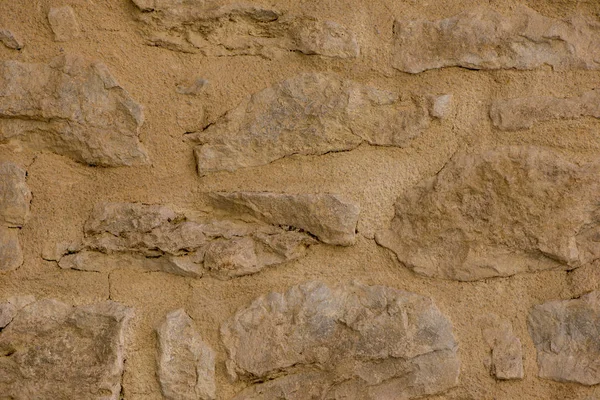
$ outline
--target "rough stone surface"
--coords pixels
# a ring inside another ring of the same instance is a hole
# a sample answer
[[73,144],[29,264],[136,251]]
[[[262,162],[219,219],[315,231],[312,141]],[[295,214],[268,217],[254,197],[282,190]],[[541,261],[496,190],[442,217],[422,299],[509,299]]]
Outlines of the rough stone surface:
[[0,330],[8,325],[14,318],[20,310],[29,304],[34,302],[35,298],[32,296],[18,296],[10,298],[5,302],[0,303]]
[[18,236],[18,229],[14,228],[10,228],[0,225],[0,271],[6,271],[15,270],[23,264],[23,255]]
[[595,70],[600,69],[600,31],[597,23],[593,19],[582,16],[573,17],[568,20],[560,20],[546,17],[524,6],[520,6],[508,17],[486,7],[478,7],[449,18],[436,21],[418,20],[398,20],[394,22],[393,67],[405,72],[416,73],[432,69],[455,66],[473,69],[513,69],[528,70],[548,65],[556,69],[580,69]]
[[489,361],[490,374],[499,380],[522,379],[524,375],[522,349],[521,341],[514,335],[511,324],[494,314],[489,314],[482,322],[482,334],[491,351],[491,357]]
[[20,50],[24,47],[24,43],[22,39],[13,32],[9,30],[0,28],[0,41],[7,47],[16,50]]
[[429,98],[416,96],[404,101],[396,94],[324,74],[306,73],[286,80],[252,95],[202,131],[187,136],[200,143],[195,152],[199,175],[217,171],[234,171],[240,168],[264,165],[281,158],[297,154],[306,155],[318,155],[330,152],[353,150],[362,143],[381,146],[405,146],[428,127],[432,118]]
[[[184,215],[164,206],[133,203],[102,203],[96,206],[85,226],[85,237],[81,243],[66,248],[58,264],[63,268],[92,271],[108,271],[118,268],[139,268],[152,271],[161,271],[199,278],[207,273],[217,278],[224,279],[255,273],[266,267],[280,264],[304,256],[308,246],[318,242],[309,235],[297,229],[303,227],[295,226],[283,228],[275,225],[284,225],[286,221],[280,221],[276,218],[269,222],[246,222],[232,218],[209,218],[189,219]],[[334,204],[337,198],[332,196],[330,201]],[[327,214],[321,214],[326,223]]]
[[216,398],[215,369],[215,355],[211,347],[202,341],[201,337],[193,327],[193,322],[182,308],[169,313],[157,331],[158,339],[158,375],[163,395],[167,400],[211,400]]
[[177,93],[187,95],[196,96],[202,93],[206,87],[209,83],[206,79],[198,77],[191,84],[187,85],[181,84],[183,85],[178,85],[176,89]]
[[26,306],[16,313],[9,324],[0,331],[0,392],[4,397],[17,400],[42,399],[79,399],[118,400],[120,395],[124,355],[123,349],[125,324],[132,314],[132,310],[118,303],[108,301],[92,305],[73,307],[55,300],[40,300]]
[[17,61],[0,61],[0,143],[15,140],[35,150],[46,149],[91,165],[115,166],[147,163],[147,156],[138,139],[139,129],[143,121],[142,109],[116,81],[103,63],[90,62],[76,56],[59,56],[49,64],[24,63]]
[[210,56],[257,55],[272,57],[292,50],[303,54],[342,58],[353,58],[358,56],[359,48],[355,35],[345,27],[332,21],[322,21],[311,17],[286,14],[273,9],[244,4],[233,4],[207,8],[202,2],[191,3],[174,0],[150,3],[142,0],[133,0],[142,12],[138,14],[139,19],[144,22],[148,44],[185,52],[198,52]]
[[289,289],[285,294],[274,293],[258,298],[249,306],[237,312],[221,329],[222,338],[229,355],[228,370],[233,377],[269,382],[249,387],[239,394],[236,399],[373,399],[409,399],[441,392],[457,384],[460,366],[451,325],[429,298],[383,286],[347,285],[332,288],[317,282],[309,282]]
[[55,41],[62,42],[71,40],[79,37],[80,33],[79,25],[73,10],[70,6],[63,6],[61,7],[52,7],[48,14],[48,20],[55,37]]
[[233,193],[216,193],[212,195],[216,207],[226,210],[236,215],[250,215],[270,224],[292,226],[308,232],[315,236],[324,243],[347,246],[354,244],[356,228],[360,211],[359,206],[354,203],[339,196],[328,194],[289,194],[254,192],[237,192]]
[[418,273],[428,276],[467,281],[554,268],[573,269],[599,258],[600,212],[598,200],[599,193],[599,164],[575,165],[552,151],[534,147],[500,147],[477,154],[458,154],[435,176],[410,189],[397,200],[390,229],[379,232],[376,236],[377,243],[392,250],[401,262]]
[[510,131],[530,128],[537,123],[558,119],[572,119],[584,117],[589,117],[600,118],[600,90],[593,90],[585,93],[578,97],[567,98],[545,97],[531,97],[507,99],[498,99],[493,102],[490,111],[490,116],[494,125],[499,129]]
[[30,210],[30,205],[32,198],[32,194],[26,182],[26,171],[15,164],[10,162],[0,163],[0,224],[15,227],[20,227],[24,225],[29,218]]
[[528,320],[529,330],[537,351],[537,360],[540,377],[562,382],[576,382],[586,385],[595,385],[600,383],[600,292],[595,291],[574,300],[552,301],[533,307],[530,312]]

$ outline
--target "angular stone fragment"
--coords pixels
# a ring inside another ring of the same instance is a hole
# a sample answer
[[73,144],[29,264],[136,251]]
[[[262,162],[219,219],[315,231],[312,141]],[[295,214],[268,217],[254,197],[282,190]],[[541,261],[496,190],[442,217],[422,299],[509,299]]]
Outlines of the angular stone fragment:
[[55,300],[41,300],[23,307],[5,328],[0,331],[0,392],[5,397],[18,400],[32,399],[115,400],[119,399],[123,369],[124,353],[123,349],[125,324],[132,315],[132,310],[118,303],[108,301],[92,305],[72,307]]
[[250,96],[235,108],[231,110],[204,130],[187,136],[201,144],[195,149],[198,171],[201,176],[216,171],[234,171],[240,168],[259,166],[294,154],[319,155],[329,152],[352,150],[365,142],[372,145],[404,147],[428,127],[432,118],[429,106],[430,99],[423,96],[416,96],[403,100],[396,94],[327,75],[312,73],[306,73],[276,84]]
[[32,296],[14,296],[16,297],[9,298],[6,302],[0,303],[0,330],[8,325],[14,318],[20,310],[29,304],[34,302],[35,298]]
[[395,215],[390,228],[376,234],[377,243],[393,251],[401,262],[418,273],[427,276],[466,281],[548,269],[572,269],[598,259],[600,255],[600,202],[600,168],[599,164],[577,165],[566,160],[555,152],[541,148],[516,146],[499,148],[475,154],[459,153],[434,177],[424,181],[401,196],[397,201]]
[[15,270],[23,264],[23,255],[18,237],[18,229],[14,228],[10,228],[0,225],[0,271],[6,271]]
[[61,7],[52,7],[48,14],[48,20],[55,37],[55,41],[60,42],[68,41],[79,37],[80,32],[78,23],[73,9],[69,6],[63,6]]
[[0,224],[15,227],[20,227],[24,225],[29,217],[30,205],[32,198],[32,194],[26,183],[26,171],[15,164],[10,162],[0,163]]
[[349,29],[332,21],[320,21],[312,17],[289,15],[275,10],[247,4],[232,4],[213,7],[207,6],[202,2],[183,2],[176,0],[150,2],[145,0],[133,0],[142,12],[137,16],[145,24],[145,35],[149,44],[183,52],[198,52],[210,56],[259,55],[268,57],[292,51],[310,55],[315,54],[328,57],[347,58],[358,57],[359,47],[355,36]]
[[558,70],[571,69],[581,69],[594,70],[600,69],[600,31],[598,23],[591,18],[579,15],[566,20],[548,18],[524,6],[520,6],[510,16],[504,16],[489,8],[479,7],[446,19],[436,21],[418,20],[394,21],[393,66],[403,72],[416,73],[432,69],[455,66],[473,69],[510,69],[529,70],[548,65]]
[[250,387],[239,394],[235,399],[270,399],[281,398],[298,400],[309,399],[410,399],[441,392],[456,385],[460,367],[456,345],[450,324],[429,298],[387,287],[356,284],[332,287],[316,282],[309,282],[289,289],[285,294],[273,293],[258,298],[249,306],[237,312],[221,329],[222,338],[229,355],[227,366],[231,376],[268,382]]
[[329,194],[288,194],[257,192],[237,192],[233,193],[216,193],[212,195],[215,205],[232,213],[240,215],[247,214],[273,225],[284,225],[296,227],[308,232],[319,238],[324,243],[347,246],[354,244],[356,227],[360,210],[359,206],[338,196]]
[[555,119],[574,119],[582,117],[589,117],[600,118],[600,90],[593,90],[584,93],[579,97],[568,98],[544,97],[533,97],[506,99],[498,99],[493,102],[490,111],[490,116],[494,125],[501,130],[506,130],[510,131],[530,128],[538,122],[543,122]]
[[5,29],[0,29],[0,40],[6,47],[17,50],[21,50],[24,46],[24,42],[16,35],[12,31]]
[[[308,246],[318,242],[308,234],[299,230],[300,226],[285,228],[274,225],[282,225],[286,222],[245,222],[229,218],[200,218],[192,219],[165,206],[130,203],[101,203],[96,206],[85,225],[83,241],[77,245],[70,245],[59,260],[59,267],[88,271],[109,271],[119,268],[137,268],[149,271],[161,271],[200,279],[205,273],[223,280],[255,273],[266,267],[280,264],[304,256]],[[337,198],[332,197],[332,205]],[[328,215],[322,214],[325,221]]]
[[529,330],[537,351],[537,360],[540,377],[562,382],[576,382],[586,385],[595,385],[600,383],[600,292],[595,291],[587,294],[578,299],[548,302],[534,307],[530,311],[528,319]]
[[35,150],[45,149],[91,165],[113,166],[142,164],[148,161],[147,156],[138,139],[139,129],[143,121],[142,109],[114,79],[104,64],[87,61],[77,56],[59,56],[49,64],[38,64],[9,61],[0,62],[0,143],[14,139]]
[[521,341],[514,335],[511,324],[507,321],[501,320],[496,314],[492,314],[483,320],[482,333],[485,340],[491,350],[490,371],[491,375],[500,380],[522,379],[524,375],[522,349]]
[[201,78],[197,78],[189,85],[181,85],[177,86],[176,91],[180,94],[196,96],[200,94],[208,84],[208,80]]
[[215,354],[211,347],[204,343],[198,333],[193,326],[193,322],[182,308],[169,313],[157,331],[158,339],[158,375],[163,395],[167,400],[211,400],[216,398],[215,371]]

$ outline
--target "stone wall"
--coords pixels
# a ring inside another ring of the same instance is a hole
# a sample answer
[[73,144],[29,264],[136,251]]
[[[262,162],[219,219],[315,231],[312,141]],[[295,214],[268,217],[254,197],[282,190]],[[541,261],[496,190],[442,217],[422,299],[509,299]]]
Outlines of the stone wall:
[[203,399],[369,400],[416,399],[600,399],[600,3],[594,0],[450,1],[352,1],[106,0],[0,1],[0,399]]

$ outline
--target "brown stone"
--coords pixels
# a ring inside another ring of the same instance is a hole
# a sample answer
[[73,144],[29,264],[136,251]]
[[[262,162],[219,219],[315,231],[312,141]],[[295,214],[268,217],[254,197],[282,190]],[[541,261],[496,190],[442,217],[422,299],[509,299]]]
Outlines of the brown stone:
[[10,162],[0,163],[0,223],[12,227],[21,227],[25,224],[29,217],[32,194],[26,182],[27,172],[15,164]]
[[68,41],[79,37],[80,31],[78,23],[73,9],[69,6],[63,6],[61,7],[52,7],[48,14],[48,20],[55,36],[55,41],[62,42]]
[[17,35],[13,32],[7,29],[0,29],[0,41],[8,48],[16,50],[20,50],[24,47],[24,43],[22,39]]

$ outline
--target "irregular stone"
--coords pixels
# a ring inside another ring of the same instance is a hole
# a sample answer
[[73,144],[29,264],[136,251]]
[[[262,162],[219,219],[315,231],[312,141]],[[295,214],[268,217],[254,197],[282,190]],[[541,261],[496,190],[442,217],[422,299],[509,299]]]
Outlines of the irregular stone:
[[60,42],[68,41],[79,37],[80,31],[78,23],[73,9],[69,6],[63,6],[61,7],[51,7],[48,16],[48,20],[55,37],[55,41]]
[[169,313],[157,331],[158,339],[158,375],[163,395],[168,400],[211,400],[216,398],[215,369],[215,354],[211,347],[204,343],[198,333],[193,326],[193,322],[182,308]]
[[412,96],[404,101],[396,94],[327,75],[312,73],[306,73],[276,84],[250,96],[204,130],[187,136],[201,144],[195,149],[198,171],[201,176],[216,171],[234,171],[240,168],[259,166],[294,154],[309,155],[319,155],[331,152],[351,150],[366,142],[372,145],[404,147],[427,128],[432,118],[429,110],[428,99],[423,96]]
[[524,375],[522,349],[521,341],[514,335],[511,324],[507,321],[501,320],[496,314],[490,314],[483,320],[482,332],[483,336],[491,351],[490,370],[491,375],[500,380],[522,379]]
[[16,297],[9,298],[6,302],[0,303],[0,330],[8,325],[14,318],[18,312],[27,305],[33,303],[36,299],[32,296],[14,296]]
[[478,7],[449,18],[435,21],[419,20],[395,21],[393,31],[393,67],[405,72],[416,73],[432,69],[455,66],[473,69],[510,69],[529,70],[548,65],[557,70],[572,69],[600,70],[600,31],[597,23],[591,18],[583,16],[576,16],[566,20],[561,20],[545,17],[533,10],[520,5],[510,16],[504,16],[490,8]]
[[79,399],[118,400],[120,395],[124,355],[123,347],[125,325],[132,315],[132,310],[118,303],[108,301],[92,305],[72,307],[55,300],[41,300],[30,304],[18,311],[10,323],[0,331],[0,392],[5,397],[17,400],[34,399]]
[[237,215],[247,214],[273,225],[284,225],[296,227],[308,232],[319,238],[324,243],[347,246],[354,244],[356,228],[360,211],[359,206],[339,196],[330,194],[288,194],[257,192],[235,192],[233,193],[215,193],[211,195],[215,206]]
[[537,123],[557,119],[574,119],[582,117],[589,117],[600,118],[600,91],[596,90],[585,92],[581,97],[565,98],[560,98],[544,96],[507,99],[498,99],[493,102],[490,111],[490,116],[494,125],[501,130],[511,131],[530,128]]
[[233,377],[268,383],[251,386],[239,394],[235,399],[266,399],[281,398],[298,400],[305,399],[410,399],[444,391],[457,384],[460,366],[451,325],[429,298],[387,287],[356,284],[330,287],[318,282],[309,282],[290,288],[285,294],[273,293],[258,298],[249,306],[239,311],[221,327],[222,339],[229,356],[226,367]]
[[15,140],[34,150],[46,149],[87,164],[107,166],[136,165],[147,163],[148,158],[138,139],[139,129],[143,121],[142,106],[135,102],[125,90],[119,86],[104,64],[87,61],[77,56],[59,56],[49,64],[24,63],[16,61],[0,61],[0,142]]
[[30,205],[32,198],[32,194],[26,183],[27,172],[15,164],[10,162],[0,163],[0,224],[3,224],[14,227],[20,227],[24,225],[29,217]]
[[142,12],[137,16],[145,25],[145,34],[148,44],[167,48],[171,50],[187,52],[198,52],[210,56],[255,55],[270,57],[294,51],[309,55],[317,55],[341,58],[353,58],[359,55],[359,47],[355,35],[347,28],[332,21],[320,21],[312,17],[291,15],[271,9],[245,4],[232,4],[214,7],[207,7],[204,2],[186,3],[176,0],[149,2],[145,0],[133,0]]
[[292,227],[284,228],[260,222],[246,222],[223,218],[205,218],[189,219],[183,214],[164,206],[133,203],[101,203],[96,206],[85,225],[83,241],[66,249],[59,261],[60,268],[88,271],[109,271],[119,268],[134,268],[149,271],[160,271],[197,278],[207,274],[220,279],[226,279],[255,273],[265,268],[303,257],[308,247],[318,242],[308,234]]
[[600,248],[599,165],[591,164],[580,166],[566,160],[557,153],[539,147],[498,147],[478,154],[458,154],[434,177],[427,179],[398,198],[390,229],[376,233],[376,242],[394,252],[402,263],[422,275],[455,280],[468,281],[547,269],[573,269],[600,258]]
[[10,271],[19,268],[23,263],[23,255],[18,236],[18,229],[10,228],[0,225],[0,271]]
[[561,382],[575,382],[587,385],[600,384],[600,292],[594,291],[577,299],[552,301],[533,307],[530,311],[528,319],[529,331],[537,351],[537,360],[540,377]]
[[0,29],[0,40],[6,47],[17,50],[21,50],[24,46],[24,42],[16,35],[12,31],[5,29]]
[[182,94],[196,96],[202,93],[204,89],[208,84],[208,80],[201,78],[196,78],[192,84],[188,85],[179,85],[176,89],[177,93]]

